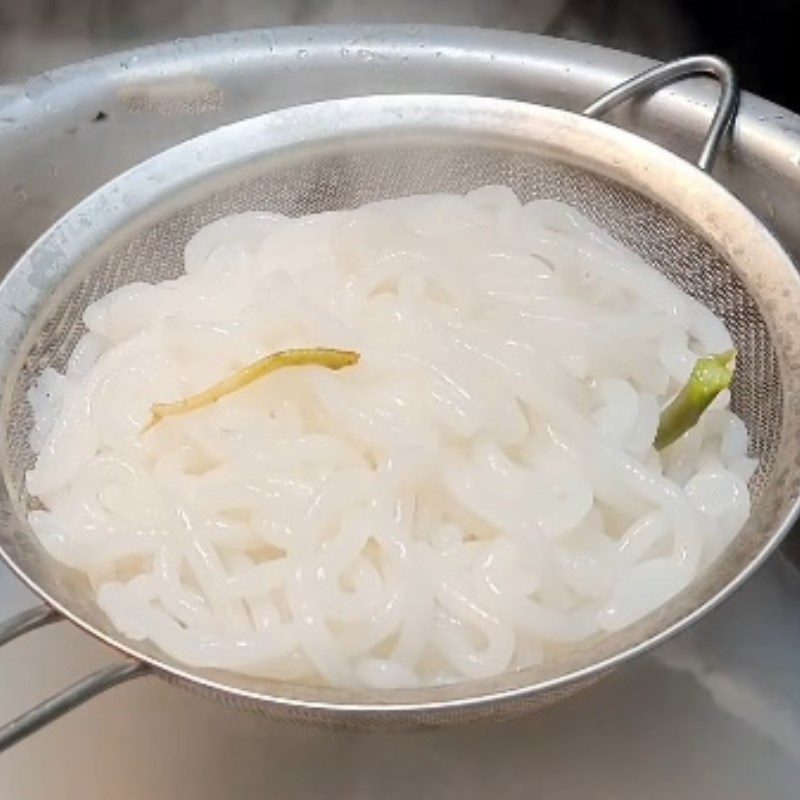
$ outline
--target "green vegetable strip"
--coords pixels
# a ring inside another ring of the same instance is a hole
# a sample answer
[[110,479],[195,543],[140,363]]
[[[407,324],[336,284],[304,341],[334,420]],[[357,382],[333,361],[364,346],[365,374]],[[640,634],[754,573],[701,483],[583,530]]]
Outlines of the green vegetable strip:
[[280,351],[267,356],[243,368],[209,388],[185,399],[172,403],[154,404],[151,408],[152,417],[141,433],[148,431],[166,417],[188,413],[212,404],[224,397],[243,388],[262,377],[282,368],[313,365],[338,370],[357,363],[361,357],[358,352],[325,348],[310,348]]
[[674,442],[694,426],[719,393],[730,386],[734,374],[736,351],[730,350],[720,354],[703,357],[698,359],[686,384],[662,412],[654,443],[655,448],[660,451]]

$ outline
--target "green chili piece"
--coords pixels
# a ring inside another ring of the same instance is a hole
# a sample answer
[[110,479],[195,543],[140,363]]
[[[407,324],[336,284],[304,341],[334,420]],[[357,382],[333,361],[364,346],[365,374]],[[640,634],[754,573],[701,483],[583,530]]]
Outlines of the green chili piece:
[[660,451],[674,442],[694,426],[719,393],[730,386],[735,368],[736,350],[730,350],[723,353],[699,358],[696,363],[686,384],[662,412],[654,443],[655,448]]
[[141,433],[148,431],[166,417],[188,413],[212,404],[224,397],[243,388],[262,377],[283,368],[313,365],[338,370],[357,363],[361,354],[352,351],[323,348],[306,348],[280,351],[262,358],[238,371],[233,375],[224,379],[205,390],[179,401],[152,405],[151,409],[152,417]]

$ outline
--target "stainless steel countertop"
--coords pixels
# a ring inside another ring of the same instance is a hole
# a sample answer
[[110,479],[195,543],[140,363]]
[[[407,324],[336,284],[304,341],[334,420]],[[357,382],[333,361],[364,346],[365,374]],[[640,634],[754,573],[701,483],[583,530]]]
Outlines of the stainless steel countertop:
[[[580,694],[525,719],[424,732],[344,732],[291,725],[233,710],[149,678],[116,688],[0,756],[0,798],[116,798],[152,800],[343,797],[528,798],[614,800],[647,796],[649,800],[794,800],[800,783],[800,582],[796,568],[779,553],[731,600],[688,632]],[[105,179],[172,142],[238,117],[332,93],[410,89],[490,92],[576,107],[604,87],[646,65],[642,59],[587,46],[516,35],[433,30],[375,28],[368,30],[258,32],[183,43],[80,65],[0,93],[0,267],[5,266],[55,217]],[[756,98],[746,98],[736,139],[717,173],[799,253],[800,119]],[[6,719],[115,656],[112,652],[64,623],[28,635],[0,652],[0,719]],[[704,87],[686,86],[617,118],[688,154],[693,151],[712,97]],[[0,619],[28,606],[33,599],[8,572],[0,569]]]

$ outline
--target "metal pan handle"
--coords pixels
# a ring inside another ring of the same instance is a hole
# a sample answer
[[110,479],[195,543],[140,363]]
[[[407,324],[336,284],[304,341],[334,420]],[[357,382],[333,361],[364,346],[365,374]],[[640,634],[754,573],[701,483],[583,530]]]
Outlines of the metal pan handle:
[[698,159],[696,163],[700,169],[710,172],[716,159],[724,135],[732,126],[738,110],[740,92],[735,73],[725,60],[711,55],[701,55],[683,58],[657,66],[626,81],[604,94],[585,109],[582,114],[594,118],[599,118],[625,101],[654,91],[681,80],[698,75],[708,75],[715,78],[720,84],[720,97]]
[[[137,661],[127,660],[100,669],[47,699],[10,722],[0,727],[0,752],[90,699],[112,687],[136,677],[147,674],[149,667]],[[0,626],[0,647],[31,631],[62,619],[58,613],[46,606],[39,606],[20,613]]]

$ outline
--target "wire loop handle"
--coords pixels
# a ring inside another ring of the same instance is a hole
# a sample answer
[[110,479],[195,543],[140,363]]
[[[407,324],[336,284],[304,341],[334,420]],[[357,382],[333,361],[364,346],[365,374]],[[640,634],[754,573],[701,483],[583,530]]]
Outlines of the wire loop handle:
[[[10,722],[0,727],[0,753],[17,742],[92,698],[112,687],[149,672],[149,666],[135,661],[127,660],[109,665],[85,677],[25,712]],[[47,606],[41,605],[20,613],[0,626],[0,647],[35,629],[61,620],[62,616]]]
[[702,171],[711,172],[724,136],[733,125],[738,111],[740,93],[736,76],[730,65],[718,56],[701,55],[683,58],[657,66],[625,81],[604,94],[584,109],[583,115],[598,119],[627,100],[650,93],[684,79],[700,75],[709,75],[720,83],[720,97],[696,164]]

